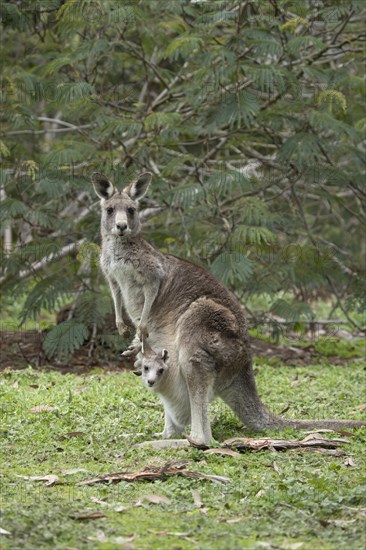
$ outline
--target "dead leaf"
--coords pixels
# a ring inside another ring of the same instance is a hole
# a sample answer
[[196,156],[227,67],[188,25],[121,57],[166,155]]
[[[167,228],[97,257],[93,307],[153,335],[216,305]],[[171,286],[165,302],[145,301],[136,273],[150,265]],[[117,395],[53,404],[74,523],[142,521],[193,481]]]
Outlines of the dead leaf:
[[[188,536],[192,534],[190,532],[186,533],[182,532],[178,532],[160,531],[156,531],[152,529],[147,529],[147,531],[155,536],[164,536],[164,537],[168,536],[172,536],[182,538],[182,539],[194,544],[198,544],[198,542]],[[173,550],[175,548],[177,547],[173,547]]]
[[28,411],[31,413],[50,412],[54,411],[58,409],[58,407],[51,406],[47,405],[40,405],[33,407]]
[[148,501],[149,503],[156,504],[167,504],[167,505],[171,504],[171,500],[168,498],[164,496],[153,494],[149,494],[151,495],[145,495],[140,499],[136,502],[136,506],[141,506],[143,502],[144,501]]
[[344,465],[347,466],[351,467],[355,467],[356,465],[352,457],[347,457],[344,462]]
[[45,486],[50,486],[55,484],[59,479],[57,475],[48,475],[44,476],[19,476],[17,477],[22,477],[24,479],[32,481],[46,481]]
[[280,470],[276,462],[274,461],[273,460],[272,466],[274,470],[277,474],[280,474]]
[[197,490],[192,490],[191,492],[192,494],[195,506],[196,506],[199,508],[201,508],[203,503],[202,502],[201,496],[199,491]]
[[89,485],[102,482],[134,481],[151,480],[149,481],[160,480],[165,480],[169,477],[175,476],[179,476],[196,479],[205,479],[215,482],[228,483],[232,480],[223,476],[211,475],[184,469],[187,461],[172,461],[160,466],[153,465],[144,467],[140,470],[133,472],[118,472],[99,476],[91,479],[85,480],[77,484],[78,486]]
[[85,433],[81,431],[76,431],[72,432],[69,432],[65,434],[60,436],[58,439],[61,441],[68,439],[70,439],[74,437],[78,437],[86,435],[85,434]]
[[211,448],[204,451],[204,454],[213,454],[225,456],[238,457],[240,456],[240,453],[231,449],[227,448]]
[[104,513],[97,511],[93,511],[95,512],[84,512],[72,514],[69,516],[71,519],[80,520],[92,520],[104,518],[106,517]]
[[119,550],[133,550],[134,546],[128,543],[132,542],[136,537],[137,539],[137,535],[134,534],[126,537],[118,536],[120,537],[114,537],[113,540],[114,543],[123,546],[119,546]]
[[121,506],[116,506],[113,510],[118,513],[122,512],[128,509],[128,507],[120,505]]
[[304,544],[304,542],[296,542],[292,543],[285,543],[283,547],[284,550],[297,550],[303,546]]
[[97,504],[99,504],[105,506],[110,506],[110,504],[97,498],[98,497],[91,497],[91,501],[92,501]]
[[4,535],[7,536],[11,535],[11,532],[8,531],[0,527],[0,535]]
[[15,381],[12,387],[16,389],[20,386],[19,385],[18,381]]
[[238,523],[242,521],[242,518],[238,517],[239,518],[234,518],[226,520],[224,521],[229,524],[233,524]]
[[265,492],[263,489],[260,489],[256,494],[255,496],[258,498],[262,496]]
[[359,404],[361,405],[357,405],[355,408],[355,409],[360,410],[365,410],[366,408],[366,404]]
[[321,525],[325,527],[328,526],[333,526],[342,528],[346,528],[350,525],[356,522],[356,519],[348,520],[335,519],[333,520],[320,520]]
[[60,474],[61,473],[64,475],[73,475],[77,473],[84,472],[88,472],[88,470],[83,468],[75,468],[77,469],[64,470],[60,470]]
[[75,395],[76,394],[79,394],[83,392],[88,390],[88,387],[86,386],[80,386],[74,390]]

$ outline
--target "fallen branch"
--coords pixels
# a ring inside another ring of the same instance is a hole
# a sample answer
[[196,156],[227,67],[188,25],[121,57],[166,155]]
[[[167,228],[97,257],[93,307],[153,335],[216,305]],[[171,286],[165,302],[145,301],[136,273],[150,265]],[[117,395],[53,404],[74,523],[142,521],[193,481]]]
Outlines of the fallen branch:
[[146,481],[165,480],[170,477],[174,476],[178,476],[196,479],[204,479],[215,482],[228,483],[232,480],[223,476],[209,475],[184,469],[184,467],[187,463],[187,461],[179,461],[177,462],[168,462],[162,466],[147,466],[140,470],[135,472],[120,472],[102,475],[94,478],[83,481],[77,484],[79,486],[89,485],[104,482],[113,482],[126,481],[130,482],[137,481]]
[[227,440],[222,443],[222,447],[234,449],[241,451],[248,450],[256,451],[265,450],[273,450],[271,451],[285,450],[297,448],[312,448],[335,449],[339,447],[341,443],[349,443],[349,440],[337,438],[333,439],[326,439],[317,433],[313,433],[301,440],[287,440],[264,438],[252,439],[254,438],[234,438]]

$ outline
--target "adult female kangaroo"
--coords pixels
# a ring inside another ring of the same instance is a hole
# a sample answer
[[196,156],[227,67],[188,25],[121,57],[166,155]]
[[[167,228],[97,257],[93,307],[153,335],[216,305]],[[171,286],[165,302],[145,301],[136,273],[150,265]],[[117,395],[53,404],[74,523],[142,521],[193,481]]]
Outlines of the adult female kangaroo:
[[162,253],[141,237],[138,209],[138,201],[145,195],[151,180],[151,174],[147,172],[142,174],[120,192],[106,177],[98,173],[93,174],[92,180],[95,190],[101,201],[101,267],[109,283],[115,307],[116,325],[120,334],[124,333],[127,324],[135,326],[139,339],[148,336],[150,346],[154,349],[164,348],[168,350],[170,363],[161,397],[165,411],[164,437],[181,434],[187,424],[191,424],[191,439],[200,444],[208,444],[211,438],[211,429],[207,411],[209,402],[218,395],[227,403],[246,426],[254,431],[289,426],[297,428],[333,428],[366,426],[366,422],[346,420],[289,420],[271,413],[260,400],[256,389],[245,319],[241,306],[232,293],[210,273],[200,267],[177,257]]

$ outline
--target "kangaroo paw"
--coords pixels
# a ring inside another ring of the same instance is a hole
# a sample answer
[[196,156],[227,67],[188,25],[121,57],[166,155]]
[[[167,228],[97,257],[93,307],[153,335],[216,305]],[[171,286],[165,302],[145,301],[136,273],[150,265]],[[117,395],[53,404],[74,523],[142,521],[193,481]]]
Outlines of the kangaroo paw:
[[130,331],[129,327],[122,321],[116,321],[116,327],[119,335],[124,336],[125,336],[129,335]]

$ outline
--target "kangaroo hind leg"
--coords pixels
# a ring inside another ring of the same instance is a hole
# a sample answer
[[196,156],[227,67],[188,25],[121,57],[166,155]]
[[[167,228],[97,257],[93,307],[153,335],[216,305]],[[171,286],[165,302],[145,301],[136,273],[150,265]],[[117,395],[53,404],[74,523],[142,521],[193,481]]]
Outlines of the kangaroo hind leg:
[[186,378],[189,395],[191,411],[191,431],[190,436],[193,441],[198,444],[207,445],[212,438],[210,423],[208,415],[208,406],[213,396],[213,391],[215,380],[215,364],[214,360],[208,353],[203,350],[196,348],[195,352],[187,358],[183,368]]

